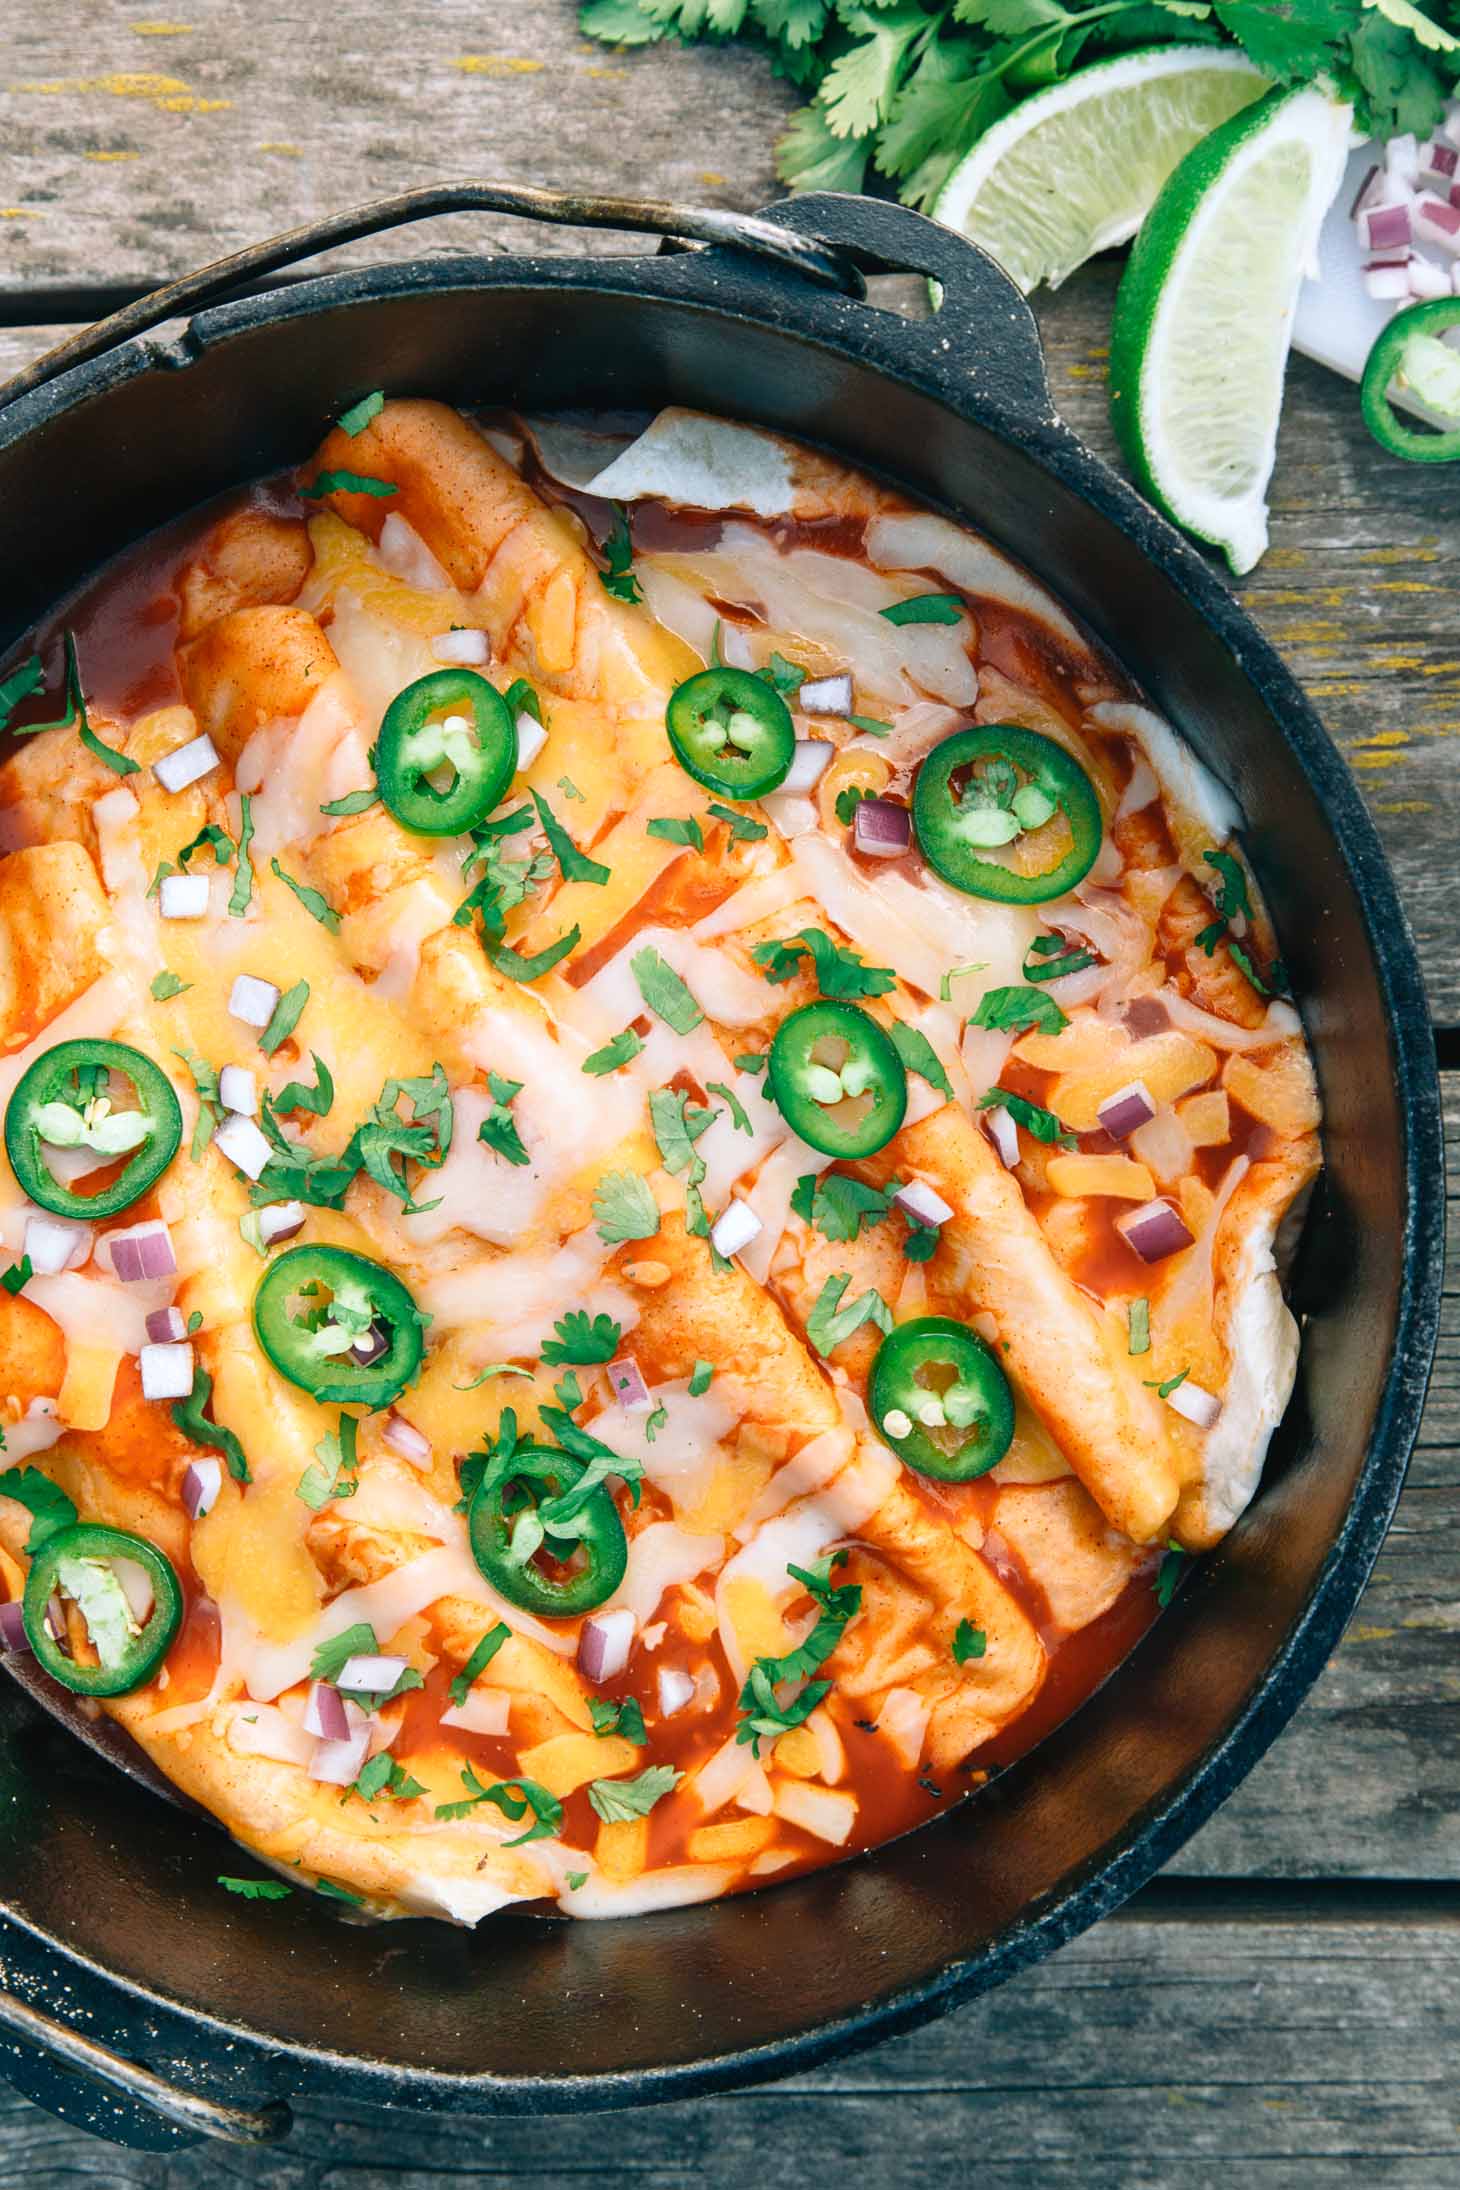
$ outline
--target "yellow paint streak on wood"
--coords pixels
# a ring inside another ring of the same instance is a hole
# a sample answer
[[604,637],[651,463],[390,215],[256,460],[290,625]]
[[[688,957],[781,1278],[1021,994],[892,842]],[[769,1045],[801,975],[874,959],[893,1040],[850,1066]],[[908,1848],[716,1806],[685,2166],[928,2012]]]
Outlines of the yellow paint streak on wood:
[[1404,745],[1410,742],[1410,733],[1405,728],[1375,732],[1358,742],[1362,745],[1379,747]]
[[1374,811],[1380,814],[1423,814],[1434,810],[1433,802],[1419,799],[1378,802],[1374,803]]
[[20,207],[0,207],[0,219],[22,219],[30,217],[32,209]]
[[115,162],[135,160],[141,156],[136,150],[89,150],[83,156],[95,162]]
[[[1349,635],[1344,625],[1330,620],[1312,619],[1307,621],[1285,624],[1282,628],[1282,639],[1285,644],[1300,645],[1342,641]],[[1265,601],[1264,606],[1271,606],[1271,601]]]
[[1425,593],[1439,591],[1439,587],[1428,581],[1406,580],[1392,580],[1388,581],[1376,581],[1372,587],[1372,591],[1384,593]]
[[167,37],[191,34],[196,26],[189,24],[155,20],[133,22],[131,27],[135,35],[154,37]]
[[1374,1625],[1356,1625],[1349,1630],[1347,1639],[1352,1642],[1364,1642],[1391,1639],[1399,1631],[1393,1627]]
[[546,66],[542,60],[528,57],[468,54],[456,58],[451,65],[465,74],[498,77],[539,72]]
[[1397,752],[1373,753],[1362,752],[1351,755],[1351,765],[1356,772],[1376,772],[1388,769],[1402,761],[1406,756]]
[[267,141],[260,144],[258,148],[262,152],[294,158],[302,157],[301,148],[295,144],[284,142],[271,142]]
[[[1307,588],[1299,587],[1268,590],[1258,587],[1247,588],[1248,597],[1265,608],[1286,607],[1344,607],[1350,599],[1350,588],[1336,587]],[[1336,627],[1324,626],[1325,630]]]
[[726,176],[715,171],[701,171],[697,178],[700,183],[708,187],[719,187],[725,185],[727,180]]
[[1289,570],[1304,567],[1309,560],[1308,552],[1294,547],[1269,549],[1264,559],[1265,569],[1270,572],[1274,570]]
[[1406,562],[1431,563],[1441,559],[1441,551],[1437,540],[1426,540],[1405,546],[1388,547],[1366,546],[1363,551],[1363,560],[1378,565],[1392,565]]
[[120,98],[138,98],[148,100],[161,111],[205,113],[231,107],[232,101],[198,97],[184,80],[155,73],[121,71],[99,76],[11,82],[7,88],[15,92],[62,97],[99,93]]

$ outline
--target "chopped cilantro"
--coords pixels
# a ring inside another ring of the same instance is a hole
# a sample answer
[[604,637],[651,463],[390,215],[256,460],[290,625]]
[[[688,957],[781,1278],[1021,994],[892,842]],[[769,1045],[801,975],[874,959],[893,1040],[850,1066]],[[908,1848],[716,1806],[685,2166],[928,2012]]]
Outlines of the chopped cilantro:
[[271,870],[278,880],[284,883],[310,915],[331,933],[338,933],[341,925],[340,915],[331,907],[320,891],[293,879],[275,856],[271,861]]
[[241,822],[238,843],[238,865],[228,907],[229,914],[239,918],[247,912],[252,898],[254,873],[249,850],[254,834],[251,794],[243,793],[240,797]]
[[0,1286],[12,1297],[17,1296],[34,1273],[29,1255],[23,1253],[19,1261],[8,1266],[0,1276]]
[[864,1225],[871,1227],[886,1218],[900,1182],[893,1180],[884,1192],[845,1174],[830,1170],[822,1175],[807,1173],[798,1180],[789,1203],[794,1213],[835,1244],[856,1240]]
[[959,1620],[953,1637],[952,1652],[955,1662],[961,1665],[981,1658],[986,1654],[987,1640],[985,1631],[974,1627],[968,1619],[964,1618]]
[[520,713],[527,713],[541,726],[544,720],[540,698],[530,681],[523,677],[517,677],[509,686],[504,695],[505,704],[514,717]]
[[259,1045],[265,1054],[272,1056],[293,1031],[308,1001],[310,990],[308,982],[301,979],[283,994],[276,1005],[268,1023],[259,1036]]
[[732,842],[751,842],[765,839],[769,832],[766,824],[743,812],[720,802],[711,800],[706,808],[710,815],[726,823],[729,828]]
[[479,1127],[477,1138],[514,1166],[526,1166],[532,1161],[521,1139],[519,1130],[509,1108],[523,1085],[488,1070],[488,1084],[493,1100],[491,1108]]
[[575,1892],[579,1891],[587,1882],[590,1874],[586,1871],[580,1870],[566,1873],[566,1883],[569,1890]]
[[602,1738],[620,1735],[634,1745],[644,1746],[648,1739],[640,1703],[634,1697],[615,1702],[603,1698],[593,1697],[588,1700],[594,1734]]
[[978,1109],[1002,1107],[1035,1138],[1041,1142],[1066,1148],[1077,1148],[1078,1136],[1065,1128],[1053,1113],[1020,1096],[995,1087],[979,1098]]
[[[862,1608],[862,1590],[859,1584],[833,1585],[831,1575],[848,1557],[846,1550],[838,1550],[812,1570],[788,1565],[788,1573],[805,1587],[819,1608],[818,1620],[803,1642],[781,1657],[762,1657],[754,1661],[737,1703],[744,1716],[737,1728],[737,1743],[751,1745],[753,1755],[759,1757],[761,1739],[770,1739],[805,1722],[831,1689],[831,1681],[810,1679],[833,1653],[850,1619]],[[797,1679],[808,1683],[795,1698],[782,1702],[777,1690]]]
[[534,1822],[527,1831],[502,1844],[508,1848],[555,1835],[562,1825],[563,1805],[548,1790],[532,1780],[518,1779],[485,1786],[469,1765],[461,1771],[462,1782],[468,1791],[466,1800],[436,1807],[433,1814],[439,1820],[450,1821],[466,1816],[484,1802],[498,1808],[515,1823],[531,1811]]
[[685,982],[653,947],[646,947],[631,958],[631,969],[645,1005],[677,1034],[686,1035],[703,1022],[704,1014]]
[[565,882],[582,882],[603,886],[610,880],[611,869],[581,852],[540,793],[534,789],[531,794],[542,826]]
[[648,1183],[640,1174],[632,1172],[607,1172],[600,1177],[593,1198],[593,1211],[600,1237],[606,1244],[652,1237],[658,1233],[660,1224],[658,1207]]
[[399,492],[394,484],[346,469],[337,468],[322,470],[311,483],[298,489],[302,499],[318,499],[336,492],[361,493],[374,498],[388,498]]
[[628,603],[636,603],[642,600],[641,590],[633,572],[633,549],[629,525],[625,511],[615,503],[613,525],[602,546],[607,567],[599,572],[600,581],[605,591],[618,600]]
[[276,1902],[290,1897],[294,1889],[282,1881],[251,1879],[220,1874],[216,1882],[228,1892],[246,1900]]
[[212,1421],[205,1412],[211,1400],[213,1377],[199,1364],[195,1368],[193,1386],[186,1399],[173,1402],[169,1411],[175,1426],[195,1444],[219,1450],[223,1455],[231,1477],[240,1483],[249,1484],[251,1477],[245,1452],[237,1436],[229,1429]]
[[511,1631],[507,1624],[499,1620],[494,1626],[484,1632],[457,1676],[448,1685],[453,1704],[458,1708],[463,1707],[474,1684],[505,1642],[510,1639]]
[[692,1182],[698,1186],[705,1173],[705,1165],[696,1153],[694,1143],[707,1129],[719,1113],[693,1104],[683,1091],[667,1088],[654,1090],[649,1099],[651,1122],[659,1152],[665,1168],[673,1175],[688,1173]]
[[77,1508],[67,1494],[38,1468],[26,1464],[0,1472],[0,1495],[21,1505],[31,1515],[31,1527],[25,1548],[27,1556],[33,1557],[50,1537],[75,1525],[78,1518]]
[[1150,1350],[1150,1304],[1147,1298],[1131,1299],[1128,1311],[1128,1354],[1133,1357],[1144,1355]]
[[169,970],[163,970],[154,977],[150,985],[150,993],[155,1001],[167,1001],[188,990],[193,985],[186,982]]
[[1051,996],[1039,987],[1003,986],[986,991],[970,1021],[974,1026],[1017,1033],[1034,1029],[1045,1035],[1059,1034],[1069,1022],[1067,1016]]
[[1093,953],[1062,935],[1050,933],[1037,937],[1031,942],[1022,967],[1025,982],[1045,983],[1085,969],[1096,962]]
[[828,1275],[807,1319],[807,1335],[818,1354],[826,1358],[869,1319],[886,1335],[893,1329],[891,1314],[881,1294],[874,1288],[868,1288],[844,1309],[840,1303],[851,1282],[850,1275],[844,1272]]
[[926,594],[911,597],[889,605],[879,612],[884,618],[895,625],[931,624],[952,625],[957,623],[964,612],[963,598],[956,594]]
[[718,1095],[723,1098],[729,1109],[734,1130],[753,1136],[754,1128],[748,1114],[733,1091],[725,1083],[709,1082],[707,1086],[707,1093]]
[[1188,1379],[1190,1371],[1189,1365],[1165,1380],[1144,1380],[1147,1388],[1155,1390],[1159,1398],[1166,1399]]
[[567,956],[580,940],[581,931],[576,922],[568,932],[537,953],[525,957],[510,947],[487,935],[483,935],[483,947],[491,963],[508,978],[523,984],[531,983],[553,968]]
[[617,1069],[639,1055],[645,1046],[643,1040],[632,1027],[626,1027],[583,1061],[582,1071],[593,1076],[602,1076]]
[[341,414],[337,422],[341,431],[351,438],[356,437],[384,408],[385,399],[382,391],[377,390],[368,394]]
[[583,1309],[572,1309],[554,1323],[556,1337],[541,1346],[541,1360],[552,1367],[567,1363],[586,1365],[608,1362],[614,1358],[622,1337],[622,1326],[605,1312],[591,1316]]
[[853,826],[857,805],[864,799],[874,795],[866,785],[848,785],[838,792],[834,804],[834,810],[838,822],[847,827]]
[[951,1101],[953,1088],[944,1067],[928,1037],[918,1030],[901,1021],[893,1020],[887,1031],[906,1070],[917,1074]]
[[649,1766],[633,1779],[596,1780],[589,1783],[588,1797],[595,1814],[605,1822],[622,1822],[647,1815],[661,1799],[681,1782],[683,1773],[667,1765]]
[[646,834],[654,838],[690,847],[703,853],[704,840],[700,822],[693,817],[661,817],[652,818],[646,825]]
[[1169,1606],[1184,1568],[1187,1562],[1187,1554],[1174,1541],[1170,1541],[1161,1561],[1154,1585],[1158,1605],[1162,1610]]
[[315,1084],[311,1087],[297,1080],[290,1080],[271,1101],[273,1111],[281,1116],[303,1111],[316,1116],[326,1116],[332,1107],[334,1092],[334,1083],[328,1067],[318,1053],[311,1052],[312,1060],[315,1070]]
[[586,795],[573,781],[570,777],[565,774],[557,779],[557,787],[562,791],[565,797],[574,802],[587,803]]
[[384,1750],[368,1760],[341,1800],[352,1793],[368,1803],[384,1796],[396,1800],[406,1801],[422,1797],[427,1790]]
[[25,699],[41,691],[44,685],[43,665],[39,654],[33,654],[0,682],[0,733],[5,730],[16,707]]
[[865,966],[859,952],[837,944],[823,930],[807,927],[791,938],[763,942],[752,947],[752,956],[774,986],[790,981],[799,971],[802,954],[810,953],[821,994],[828,999],[847,1000],[884,995],[895,986],[895,976],[889,968]]
[[328,817],[350,817],[366,811],[380,802],[379,787],[373,786],[351,792],[320,806],[319,812]]
[[784,698],[797,693],[808,674],[804,668],[790,660],[774,649],[770,655],[768,665],[760,673]]
[[715,1372],[713,1363],[698,1357],[694,1364],[688,1387],[689,1396],[699,1397],[708,1390]]

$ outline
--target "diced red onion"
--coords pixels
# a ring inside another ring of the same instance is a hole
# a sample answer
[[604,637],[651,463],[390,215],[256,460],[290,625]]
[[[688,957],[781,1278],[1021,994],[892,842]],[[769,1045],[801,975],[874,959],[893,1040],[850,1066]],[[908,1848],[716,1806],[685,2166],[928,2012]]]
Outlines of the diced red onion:
[[143,1396],[150,1401],[185,1399],[192,1390],[194,1379],[194,1354],[190,1342],[150,1343],[140,1348],[139,1361]]
[[487,633],[479,628],[461,628],[449,630],[438,635],[431,641],[433,657],[442,662],[479,666],[486,664],[490,658],[490,645]]
[[106,1234],[106,1246],[117,1278],[126,1285],[174,1276],[177,1271],[176,1257],[166,1224],[159,1220],[149,1220],[144,1223]]
[[1185,1380],[1166,1394],[1167,1405],[1201,1430],[1211,1429],[1221,1411],[1221,1399],[1198,1384]]
[[31,1654],[31,1645],[24,1627],[21,1604],[15,1602],[0,1603],[0,1648],[15,1654]]
[[1456,176],[1460,153],[1456,146],[1436,137],[1424,149],[1419,170],[1421,178],[1432,178],[1438,187],[1448,188]]
[[762,1220],[745,1201],[735,1198],[730,1201],[717,1220],[710,1234],[711,1244],[718,1253],[728,1259],[741,1252],[763,1229]]
[[853,818],[853,841],[855,849],[868,856],[893,858],[901,856],[911,848],[911,824],[908,809],[895,802],[878,798],[862,798],[856,805]]
[[186,1322],[180,1310],[174,1305],[150,1311],[146,1318],[145,1327],[148,1339],[154,1344],[162,1345],[183,1340],[187,1335]]
[[1156,1116],[1157,1106],[1143,1082],[1137,1080],[1117,1090],[1096,1109],[1099,1125],[1114,1139],[1123,1140]]
[[230,1014],[249,1026],[260,1030],[267,1026],[278,1004],[281,992],[274,983],[249,974],[239,974],[232,984],[228,1004]]
[[505,1737],[509,1731],[511,1698],[507,1690],[477,1687],[470,1692],[465,1703],[448,1709],[441,1714],[440,1725],[492,1738]]
[[1382,169],[1377,163],[1370,166],[1349,209],[1349,218],[1356,224],[1362,212],[1389,202],[1384,194]]
[[37,1276],[56,1275],[85,1261],[91,1251],[93,1235],[91,1226],[39,1213],[26,1217],[23,1252],[30,1260],[32,1273]]
[[237,1114],[229,1114],[215,1132],[214,1141],[220,1152],[241,1172],[252,1180],[257,1180],[273,1154],[270,1143],[251,1119]]
[[1006,1168],[1011,1170],[1018,1164],[1020,1157],[1016,1123],[1008,1110],[999,1104],[983,1113],[986,1130]]
[[836,749],[829,741],[814,739],[798,739],[795,746],[792,763],[780,787],[781,794],[803,795],[815,788],[834,756]]
[[196,1521],[205,1517],[212,1509],[221,1493],[222,1465],[217,1458],[205,1458],[190,1463],[183,1476],[181,1487],[182,1504],[190,1519]]
[[1460,208],[1432,193],[1423,193],[1416,199],[1412,212],[1414,232],[1419,238],[1434,243],[1453,254],[1460,253]]
[[1164,1199],[1156,1198],[1115,1219],[1115,1226],[1135,1253],[1149,1265],[1188,1248],[1193,1242],[1193,1236],[1178,1211]]
[[853,703],[853,681],[850,673],[840,673],[813,680],[803,681],[795,697],[797,710],[808,714],[844,718],[851,716]]
[[546,728],[525,710],[516,717],[517,763],[519,771],[529,768],[546,745],[548,738]]
[[220,757],[209,736],[203,733],[158,760],[153,766],[153,775],[166,791],[175,794],[190,786],[219,765]]
[[350,1737],[351,1730],[345,1700],[330,1682],[317,1681],[310,1685],[303,1720],[305,1730],[319,1739],[332,1742],[343,1741]]
[[653,1404],[651,1394],[637,1363],[631,1357],[623,1357],[610,1363],[606,1371],[609,1382],[620,1405],[629,1411],[648,1412]]
[[610,1612],[595,1613],[585,1621],[580,1634],[577,1655],[578,1668],[588,1680],[599,1683],[613,1679],[625,1669],[632,1649],[636,1622],[633,1610],[621,1608]]
[[229,1111],[250,1116],[256,1114],[258,1108],[257,1079],[253,1070],[231,1064],[223,1067],[219,1075],[219,1096],[224,1108]]
[[1126,1006],[1122,1014],[1122,1021],[1128,1031],[1139,1040],[1166,1030],[1171,1022],[1166,1006],[1157,996],[1137,997]]
[[162,919],[174,921],[196,921],[206,917],[209,909],[209,879],[206,873],[169,875],[162,880],[159,892],[159,912]]
[[395,1454],[418,1466],[428,1465],[432,1456],[431,1443],[418,1428],[393,1410],[388,1414],[382,1433],[382,1442]]
[[1368,207],[1358,216],[1359,239],[1364,248],[1371,251],[1384,251],[1411,244],[1413,237],[1410,208],[1405,205],[1382,205]]
[[903,1212],[922,1225],[938,1227],[949,1221],[955,1213],[949,1204],[925,1182],[914,1180],[899,1189],[894,1196],[894,1202]]
[[305,1220],[305,1211],[301,1202],[291,1201],[267,1206],[257,1212],[259,1237],[266,1246],[295,1236],[302,1230]]
[[662,1667],[658,1670],[657,1678],[659,1711],[662,1718],[673,1716],[691,1702],[695,1694],[695,1681],[688,1673],[678,1668]]
[[345,1692],[376,1694],[390,1691],[409,1668],[409,1660],[397,1655],[363,1653],[350,1657],[335,1678],[335,1686]]
[[369,1752],[372,1730],[369,1723],[344,1740],[334,1741],[321,1740],[316,1747],[308,1769],[308,1776],[316,1782],[336,1786],[349,1786],[357,1778]]
[[349,1359],[358,1366],[367,1367],[380,1359],[389,1350],[390,1340],[387,1331],[381,1323],[373,1322],[368,1331],[349,1348]]

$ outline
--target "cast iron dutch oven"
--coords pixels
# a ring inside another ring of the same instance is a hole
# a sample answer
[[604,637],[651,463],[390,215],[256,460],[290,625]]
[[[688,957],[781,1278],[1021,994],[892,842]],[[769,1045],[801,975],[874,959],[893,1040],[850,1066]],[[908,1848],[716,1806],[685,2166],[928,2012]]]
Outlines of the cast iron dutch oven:
[[[766,424],[822,445],[973,522],[1056,588],[1236,794],[1314,1050],[1324,1103],[1327,1167],[1293,1281],[1307,1324],[1297,1388],[1256,1504],[1104,1689],[1043,1745],[956,1812],[864,1858],[750,1897],[614,1924],[495,1916],[478,1937],[426,1923],[354,1927],[302,1896],[284,1908],[230,1901],[214,1884],[227,1852],[214,1827],[94,1757],[7,1683],[0,1686],[0,2034],[0,2066],[43,2102],[129,2141],[278,2136],[297,2093],[479,2113],[621,2107],[777,2075],[934,2016],[1005,1979],[1120,1904],[1232,1791],[1297,1708],[1352,1611],[1391,1517],[1418,1421],[1437,1326],[1443,1206],[1438,1087],[1420,976],[1393,884],[1363,805],[1298,686],[1204,561],[1082,446],[1053,412],[1031,312],[990,261],[917,215],[857,197],[807,196],[757,219],[468,186],[420,193],[242,255],[79,339],[6,390],[0,415],[0,502],[9,549],[0,647],[98,562],[195,503],[305,455],[342,403],[373,386],[471,404],[640,408],[678,402]],[[700,246],[646,257],[444,259],[311,280],[202,310],[171,339],[118,341],[307,253],[426,212],[477,206],[657,231]],[[939,315],[912,323],[864,301],[861,273],[913,269],[942,285]]]

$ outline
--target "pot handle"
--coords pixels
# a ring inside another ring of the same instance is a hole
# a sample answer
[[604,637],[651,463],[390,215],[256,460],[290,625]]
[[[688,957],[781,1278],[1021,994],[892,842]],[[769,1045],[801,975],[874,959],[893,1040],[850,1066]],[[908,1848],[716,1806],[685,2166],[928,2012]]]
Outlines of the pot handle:
[[1058,426],[1037,321],[1026,297],[992,257],[952,229],[891,200],[839,193],[808,193],[780,201],[762,210],[761,220],[811,239],[864,273],[916,273],[927,277],[936,307],[930,318],[910,319],[880,309],[877,316],[883,332],[891,319],[914,357],[921,352],[936,379],[965,396],[971,389],[1007,410],[1015,423],[1026,426]]
[[[196,2138],[203,2137],[249,2145],[276,2143],[288,2134],[293,2120],[288,2104],[275,2100],[256,2108],[240,2108],[208,2099],[172,2083],[49,2017],[4,1991],[0,1991],[0,2031],[58,2063]],[[53,2082],[37,2098],[63,2120],[69,2114]]]
[[819,287],[860,299],[866,292],[861,273],[850,256],[765,215],[745,215],[721,209],[561,191],[495,182],[424,185],[305,225],[243,249],[145,295],[54,347],[0,388],[2,408],[67,370],[167,321],[229,297],[236,291],[318,253],[426,218],[463,211],[508,213],[548,223],[617,229],[743,252],[795,273]]

